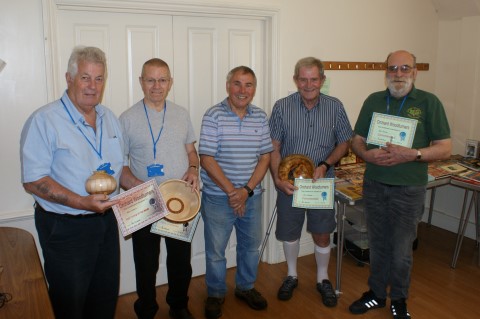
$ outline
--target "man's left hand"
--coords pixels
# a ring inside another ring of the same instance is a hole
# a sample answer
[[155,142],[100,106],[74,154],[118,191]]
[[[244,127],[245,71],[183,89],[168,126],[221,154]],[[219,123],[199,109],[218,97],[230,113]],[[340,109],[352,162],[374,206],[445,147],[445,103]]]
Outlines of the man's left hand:
[[246,202],[248,198],[248,194],[244,188],[240,188],[236,188],[231,192],[228,194],[229,200],[229,204],[233,209],[235,214],[240,217],[244,216],[245,212],[245,210]]
[[385,146],[381,148],[386,151],[383,158],[378,164],[382,166],[392,166],[397,165],[403,163],[414,161],[416,157],[416,150],[402,146],[397,145],[387,142]]

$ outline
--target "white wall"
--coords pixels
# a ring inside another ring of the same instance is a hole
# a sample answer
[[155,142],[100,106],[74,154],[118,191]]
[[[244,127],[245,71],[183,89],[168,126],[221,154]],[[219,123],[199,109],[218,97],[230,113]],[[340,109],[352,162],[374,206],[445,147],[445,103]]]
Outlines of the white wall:
[[1,0],[0,19],[0,58],[7,63],[0,75],[0,135],[2,139],[0,143],[0,156],[1,160],[0,175],[2,179],[0,186],[0,195],[1,201],[0,216],[24,214],[32,211],[30,196],[26,195],[20,183],[19,140],[23,123],[34,109],[46,103],[45,70],[45,65],[43,33],[42,8],[40,0],[19,0],[14,2],[5,0]]
[[[455,145],[454,152],[463,153],[465,138],[480,139],[480,126],[475,125],[479,118],[479,98],[477,92],[480,80],[479,45],[480,22],[478,16],[454,21],[439,21],[434,8],[430,0],[369,0],[365,1],[351,0],[246,0],[225,0],[221,1],[185,0],[185,2],[203,5],[206,13],[213,4],[244,7],[270,6],[279,10],[279,66],[277,83],[279,90],[272,100],[282,97],[294,89],[292,78],[294,64],[301,57],[313,55],[325,60],[338,61],[360,61],[377,62],[384,61],[387,54],[397,49],[407,49],[416,54],[419,62],[430,63],[430,71],[418,72],[417,87],[437,93],[444,101],[452,128]],[[0,75],[0,143],[0,175],[2,179],[0,186],[0,226],[14,226],[27,229],[35,234],[32,216],[32,197],[25,193],[20,182],[19,141],[20,131],[27,117],[37,108],[47,103],[46,70],[41,0],[0,0],[0,58],[8,63]],[[384,89],[383,73],[379,71],[327,71],[327,77],[331,79],[330,94],[340,98],[344,103],[353,126],[363,101],[370,92]],[[457,231],[460,203],[463,195],[455,188],[444,188],[442,198],[435,205],[434,223],[452,231]],[[469,227],[468,235],[473,238],[473,227]],[[121,252],[126,256],[130,256],[131,252]]]
[[[466,139],[480,140],[480,94],[479,90],[480,84],[480,15],[453,20],[439,21],[438,27],[439,31],[437,57],[438,63],[436,72],[434,92],[438,95],[444,104],[451,127],[453,147],[453,154],[464,154]],[[458,229],[458,217],[461,210],[461,205],[464,191],[454,187],[439,190],[435,204],[435,213],[433,217],[433,224],[454,231]],[[471,214],[467,230],[467,236],[475,239],[474,214]]]
[[[433,90],[438,30],[438,23],[434,8],[428,0],[415,1],[410,0],[401,2],[380,0],[359,1],[351,0],[330,1],[304,0],[302,1],[286,1],[282,16],[281,51],[282,57],[281,62],[282,94],[295,88],[292,79],[294,65],[299,58],[310,55],[316,56],[327,61],[357,61],[384,62],[388,53],[398,49],[408,49],[416,54],[419,62],[431,63],[431,71],[419,73],[418,85],[427,90]],[[372,92],[384,89],[383,72],[377,71],[327,71],[326,75],[332,80],[330,94],[339,98],[343,101],[353,126],[364,99]]]
[[454,152],[463,154],[465,149],[465,139],[473,139],[480,140],[480,127],[478,123],[480,119],[480,93],[478,89],[480,84],[480,38],[480,16],[451,21],[440,21],[439,26],[440,31],[438,57],[443,62],[438,68],[436,83],[436,91],[446,106],[453,134]]

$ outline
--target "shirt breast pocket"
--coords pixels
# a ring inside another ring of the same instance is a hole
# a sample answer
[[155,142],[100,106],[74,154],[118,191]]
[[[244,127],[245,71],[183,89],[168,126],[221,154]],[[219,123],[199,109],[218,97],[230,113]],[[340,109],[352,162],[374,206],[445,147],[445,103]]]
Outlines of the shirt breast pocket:
[[242,130],[241,135],[243,135],[247,142],[251,145],[255,145],[255,147],[259,147],[261,145],[262,137],[262,127],[261,125],[257,123],[253,123],[253,125],[246,125]]
[[336,142],[335,133],[333,127],[325,126],[321,126],[318,131],[318,136],[316,136],[317,142],[316,140],[316,145],[318,149],[331,148]]
[[116,137],[112,138],[108,138],[104,140],[104,147],[102,151],[102,156],[104,160],[111,163],[113,168],[114,167],[118,168],[123,166],[123,146],[120,139]]

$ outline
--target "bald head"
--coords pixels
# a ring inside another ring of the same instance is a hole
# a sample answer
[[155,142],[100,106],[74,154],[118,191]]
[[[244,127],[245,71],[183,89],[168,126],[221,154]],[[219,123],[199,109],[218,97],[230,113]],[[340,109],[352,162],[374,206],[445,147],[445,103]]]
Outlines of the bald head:
[[416,57],[408,51],[400,50],[389,54],[386,61],[386,66],[385,77],[388,88],[391,95],[396,98],[401,98],[407,95],[413,88],[417,73],[416,64]]

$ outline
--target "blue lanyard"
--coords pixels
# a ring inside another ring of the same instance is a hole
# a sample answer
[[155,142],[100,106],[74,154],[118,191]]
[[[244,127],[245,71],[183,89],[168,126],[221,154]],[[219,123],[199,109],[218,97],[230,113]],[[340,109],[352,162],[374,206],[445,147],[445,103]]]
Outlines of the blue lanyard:
[[143,98],[143,103],[144,109],[149,127],[152,139],[153,145],[153,149],[154,161],[156,158],[156,146],[158,142],[164,127],[164,123],[166,114],[167,107],[166,106],[166,100],[164,103],[164,111],[162,123],[162,126],[156,139],[154,137],[151,125],[148,114],[147,109]]
[[103,130],[103,119],[101,116],[100,125],[100,141],[99,150],[96,149],[96,148],[88,138],[85,134],[75,122],[72,116],[63,100],[64,99],[60,99],[64,107],[72,122],[77,128],[99,157],[101,160],[102,158],[102,150]]
[[[403,99],[401,103],[400,107],[397,113],[397,115],[398,117],[403,107],[405,102],[408,95],[407,93]],[[387,97],[387,114],[389,114],[390,104],[390,94],[388,94]]]

